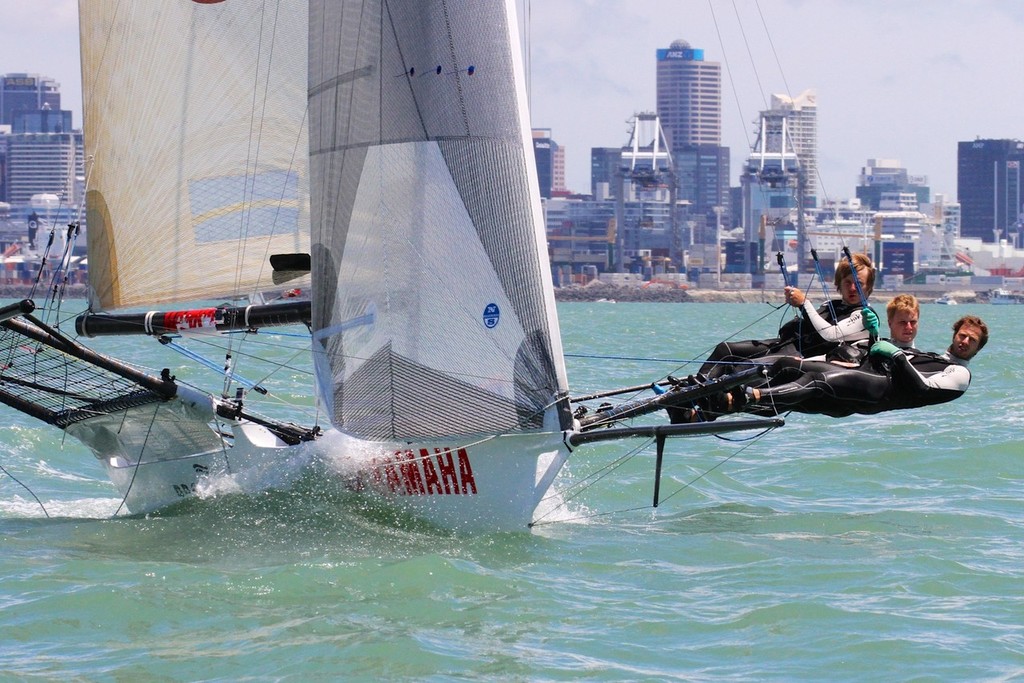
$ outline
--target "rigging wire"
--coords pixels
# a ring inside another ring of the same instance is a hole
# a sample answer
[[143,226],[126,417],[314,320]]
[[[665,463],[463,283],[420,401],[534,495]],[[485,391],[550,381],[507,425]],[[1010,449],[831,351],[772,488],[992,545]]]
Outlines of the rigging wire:
[[[260,66],[262,61],[264,48],[264,24],[267,18],[267,7],[264,1],[259,20],[259,34],[260,38],[257,42],[255,58],[256,67],[253,75],[252,102],[249,123],[249,133],[242,204],[244,208],[239,214],[238,248],[236,252],[234,293],[237,297],[241,295],[241,283],[243,276],[246,246],[255,198],[259,159],[262,140],[263,116],[266,112],[270,77],[270,64],[273,58],[273,40],[269,52],[266,83],[263,84],[262,111],[259,107],[260,95]],[[233,363],[231,363],[233,342],[229,341],[225,355],[222,396],[230,396]],[[271,34],[276,35],[276,14]],[[259,110],[261,117],[256,115]]]
[[[767,39],[784,85],[785,90],[788,96],[792,98],[793,92],[790,86],[777,51],[760,4],[759,0],[755,0],[754,4],[756,8],[763,27]],[[825,186],[824,180],[820,171],[820,167],[816,165],[815,170],[815,177],[823,199],[826,204],[829,202],[829,195]]]
[[43,503],[29,487],[12,474],[0,463],[0,472],[5,474],[29,493],[42,510],[45,516],[49,518],[50,516]]
[[788,96],[792,97],[792,91],[789,85],[777,51],[774,44],[763,13],[760,4],[759,0],[755,0],[754,4],[757,9],[759,16],[778,68],[784,85],[785,90]]
[[[628,507],[582,514],[567,518],[546,519],[559,510],[565,509],[569,503],[576,499],[587,490],[635,457],[655,442],[652,438],[635,449],[588,475],[582,480],[570,486],[570,490],[577,489],[567,498],[561,491],[544,496],[543,501],[562,498],[560,502],[533,521],[530,527],[543,526],[558,523],[587,520],[652,509],[650,505]],[[772,429],[766,429],[761,432],[745,439],[721,439],[726,441],[743,443],[738,449],[686,481],[669,494],[660,497],[659,504],[663,504],[706,477],[752,446]]]
[[[132,476],[128,486],[120,503],[115,511],[111,516],[116,517],[125,506],[128,497],[131,491],[142,463],[142,458],[144,454],[161,406],[159,403],[154,405],[154,411],[148,427],[147,432],[133,468]],[[127,420],[128,412],[125,410],[123,420]]]
[[[722,51],[724,64],[729,75],[729,81],[737,109],[740,120],[743,121],[743,111],[732,70],[728,58],[718,20],[714,10],[713,0],[708,0],[708,5],[715,28],[720,48]],[[743,127],[747,149],[751,149],[752,145],[745,126]]]
[[745,31],[735,0],[733,0],[732,4],[739,28],[752,68],[758,87],[758,91],[761,96],[763,105],[767,110],[769,106],[765,90],[761,82],[760,75],[757,68],[757,64],[752,54],[750,44]]

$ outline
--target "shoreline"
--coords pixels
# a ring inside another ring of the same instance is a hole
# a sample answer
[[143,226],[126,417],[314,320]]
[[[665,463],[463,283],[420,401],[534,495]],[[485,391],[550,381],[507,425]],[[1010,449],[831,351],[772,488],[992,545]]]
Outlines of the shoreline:
[[[679,303],[769,303],[779,305],[784,303],[782,292],[774,290],[748,289],[738,290],[684,289],[659,286],[642,287],[599,284],[555,288],[555,300],[561,302]],[[24,299],[32,293],[32,287],[21,285],[0,285],[0,298],[11,299]],[[948,291],[961,304],[985,302],[977,292],[970,290]],[[87,285],[75,284],[66,286],[65,299],[86,299],[88,294]],[[911,286],[904,290],[915,295],[921,303],[933,303],[946,292],[937,291],[915,292]],[[898,291],[875,291],[872,295],[874,301],[889,301]],[[40,285],[36,290],[36,298],[45,299],[49,292],[47,288]]]
[[[0,285],[0,298],[19,300],[29,298],[33,293],[33,289],[35,289],[35,294],[33,300],[44,300],[49,297],[50,292],[50,288],[42,283],[35,287],[24,285]],[[64,298],[71,299],[86,299],[88,295],[88,290],[87,285],[77,284],[66,285],[64,292]]]
[[[782,291],[766,289],[723,290],[670,288],[662,286],[645,287],[592,284],[585,286],[571,286],[554,289],[557,302],[687,303],[768,303],[779,305],[785,303]],[[959,304],[984,303],[983,299],[974,290],[932,291],[916,292],[913,286],[898,290],[875,290],[871,296],[874,302],[889,302],[896,294],[904,292],[912,294],[923,304],[932,303],[945,294],[950,294]],[[821,292],[808,292],[812,298]]]

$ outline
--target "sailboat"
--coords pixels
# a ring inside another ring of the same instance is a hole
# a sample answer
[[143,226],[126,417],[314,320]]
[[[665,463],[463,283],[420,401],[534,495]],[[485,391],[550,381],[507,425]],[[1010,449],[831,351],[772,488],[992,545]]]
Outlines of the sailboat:
[[[156,5],[84,0],[80,3],[87,156],[87,236],[90,272],[90,304],[70,332],[27,299],[0,310],[0,401],[62,429],[92,450],[133,514],[159,510],[194,495],[206,481],[303,459],[354,490],[443,528],[483,530],[525,529],[568,458],[591,442],[634,437],[657,441],[658,473],[668,437],[778,426],[780,418],[687,425],[632,425],[633,418],[658,412],[684,390],[689,398],[734,386],[743,376],[667,392],[586,413],[583,402],[625,390],[571,399],[564,363],[532,149],[515,0],[219,0],[182,0]],[[243,380],[229,349],[214,390],[178,379],[169,367],[154,373],[94,351],[82,339],[103,335],[147,334],[170,346],[195,336],[248,335],[274,325],[306,325],[320,419],[309,427],[265,416],[253,407],[261,386]],[[263,304],[259,293],[300,282],[310,296]],[[150,310],[145,307],[227,299],[230,303]]]

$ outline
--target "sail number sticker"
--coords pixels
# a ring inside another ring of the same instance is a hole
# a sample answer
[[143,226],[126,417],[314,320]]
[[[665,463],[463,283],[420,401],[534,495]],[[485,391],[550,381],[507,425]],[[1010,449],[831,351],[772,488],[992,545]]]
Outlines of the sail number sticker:
[[500,309],[496,303],[490,303],[485,306],[482,317],[484,325],[489,329],[493,329],[498,325],[500,318]]

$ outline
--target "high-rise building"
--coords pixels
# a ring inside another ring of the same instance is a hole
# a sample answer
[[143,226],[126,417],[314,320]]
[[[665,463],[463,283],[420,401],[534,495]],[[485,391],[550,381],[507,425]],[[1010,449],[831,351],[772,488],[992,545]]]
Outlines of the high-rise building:
[[703,49],[694,49],[685,40],[675,40],[669,49],[657,49],[656,86],[657,111],[671,149],[688,144],[721,145],[721,65],[717,62],[705,61]]
[[53,194],[58,196],[64,207],[78,203],[79,184],[75,181],[84,174],[82,133],[78,132],[61,133],[28,133],[3,136],[0,141],[6,143],[7,157],[6,181],[7,201],[14,205],[27,206],[35,194]]
[[59,83],[52,79],[38,74],[12,73],[0,76],[0,124],[14,125],[16,115],[20,112],[38,111],[47,108],[55,112],[60,110],[60,100]]
[[714,207],[722,207],[723,225],[729,227],[731,204],[729,196],[730,157],[728,148],[719,145],[705,144],[689,144],[673,148],[673,162],[678,188],[677,199],[692,207],[690,212],[696,220],[694,238],[697,243],[710,244],[717,242],[716,230],[719,219]]
[[674,160],[680,198],[691,202],[692,215],[704,217],[707,225],[715,225],[719,219],[715,209],[725,212],[724,224],[729,224],[729,150],[721,145],[721,65],[717,62],[705,61],[703,49],[692,48],[685,40],[675,40],[668,49],[658,49],[656,53],[656,90],[657,112]]
[[541,197],[551,198],[552,194],[565,194],[565,151],[551,138],[551,129],[532,129],[534,151]]
[[783,113],[786,126],[788,139],[799,160],[800,166],[805,178],[804,206],[811,209],[817,205],[818,183],[818,150],[816,94],[813,89],[809,89],[794,97],[774,93],[771,98],[771,110]]
[[622,147],[596,147],[591,149],[591,195],[598,200],[603,200],[616,196],[616,187],[622,164]]
[[961,220],[960,235],[964,238],[979,238],[983,241],[990,242],[1008,238],[1009,233],[1020,232],[1024,217],[1021,170],[1021,164],[1024,159],[1024,141],[1005,139],[979,139],[972,141],[962,141],[958,143],[958,201],[961,207]]

